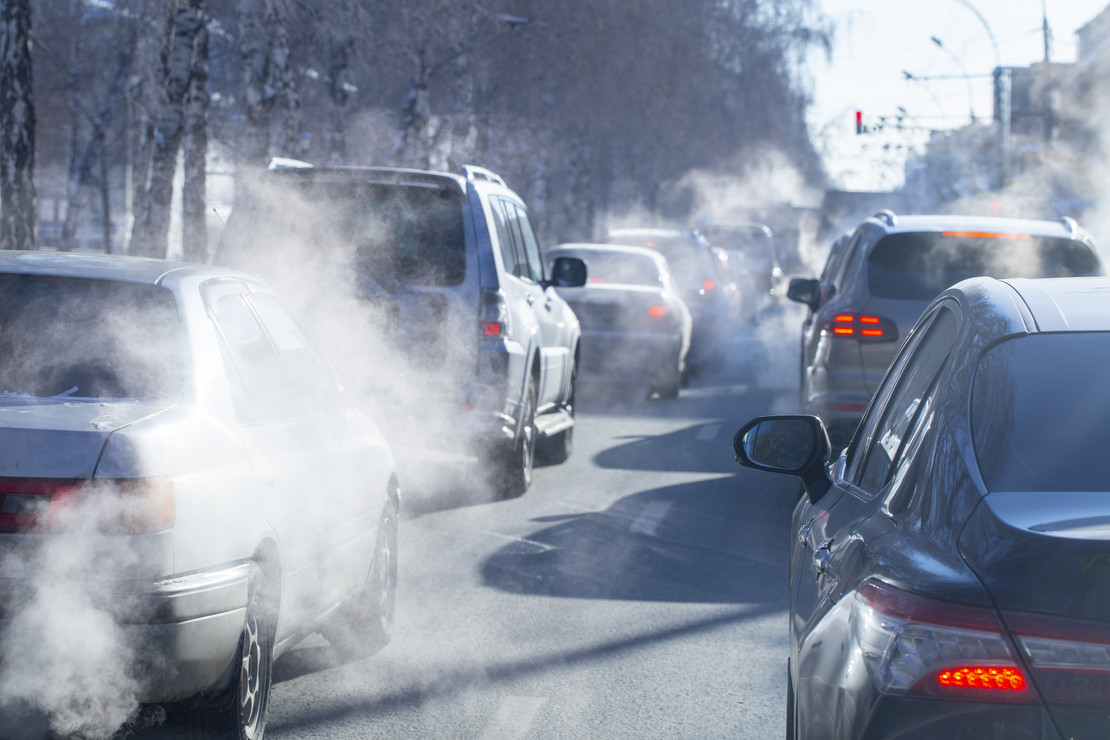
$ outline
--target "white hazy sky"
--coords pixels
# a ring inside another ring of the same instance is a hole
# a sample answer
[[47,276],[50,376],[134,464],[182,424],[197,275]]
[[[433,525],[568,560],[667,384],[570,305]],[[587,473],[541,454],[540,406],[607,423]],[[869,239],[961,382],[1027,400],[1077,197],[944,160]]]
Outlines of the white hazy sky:
[[[989,123],[993,114],[991,72],[996,63],[992,34],[996,42],[1001,66],[1025,66],[1045,59],[1042,19],[1046,16],[1051,33],[1050,60],[1057,62],[1076,61],[1075,31],[1107,7],[1109,0],[820,0],[821,8],[835,28],[833,56],[813,55],[809,65],[815,100],[809,116],[810,128],[836,185],[850,189],[888,189],[902,184],[902,164],[908,151],[920,151],[929,129],[956,128],[969,122],[972,112],[980,122]],[[862,110],[865,125],[874,125],[885,115],[889,122],[881,134],[855,135],[855,111]],[[898,132],[892,123],[904,108],[904,128]]]

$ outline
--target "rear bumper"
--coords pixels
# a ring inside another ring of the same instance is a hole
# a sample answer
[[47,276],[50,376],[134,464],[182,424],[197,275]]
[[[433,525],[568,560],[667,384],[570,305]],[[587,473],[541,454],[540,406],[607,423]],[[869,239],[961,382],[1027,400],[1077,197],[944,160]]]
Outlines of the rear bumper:
[[[185,699],[222,686],[237,650],[245,619],[250,565],[243,563],[156,581],[83,581],[61,588],[69,590],[61,607],[88,629],[88,639],[106,645],[138,682],[140,703],[160,703]],[[43,588],[56,589],[56,582],[41,586],[35,581],[3,579],[5,618],[13,617],[27,604],[41,604]]]
[[220,569],[189,574],[135,589],[122,589],[102,597],[131,644],[140,645],[139,661],[142,702],[182,700],[217,686],[226,676],[227,669],[236,656],[245,619],[248,596],[250,566],[244,563]]
[[625,379],[639,381],[650,381],[665,380],[678,371],[683,350],[681,337],[676,335],[598,331],[583,331],[580,343],[580,370],[582,378]]

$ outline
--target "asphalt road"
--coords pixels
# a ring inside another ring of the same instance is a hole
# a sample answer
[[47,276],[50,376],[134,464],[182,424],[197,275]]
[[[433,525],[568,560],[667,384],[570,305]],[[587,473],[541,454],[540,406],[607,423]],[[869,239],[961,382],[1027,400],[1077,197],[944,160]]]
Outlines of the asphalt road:
[[282,657],[277,666],[267,738],[470,738],[481,740],[524,738],[762,738],[783,736],[787,633],[787,552],[789,521],[798,490],[792,479],[740,469],[732,460],[731,436],[751,415],[794,411],[797,397],[797,325],[792,316],[760,338],[748,332],[737,338],[721,371],[698,378],[673,401],[616,400],[603,388],[582,389],[573,455],[565,464],[537,469],[532,488],[518,500],[485,502],[464,466],[422,465],[410,470],[401,529],[397,622],[393,642],[377,655],[349,663],[315,637]]

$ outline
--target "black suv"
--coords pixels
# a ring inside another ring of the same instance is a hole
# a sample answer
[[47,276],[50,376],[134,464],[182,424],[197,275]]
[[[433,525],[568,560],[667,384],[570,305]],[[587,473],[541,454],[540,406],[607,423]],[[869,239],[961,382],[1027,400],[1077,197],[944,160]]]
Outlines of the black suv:
[[287,160],[274,161],[238,199],[213,261],[259,272],[300,298],[300,308],[319,329],[347,372],[368,388],[397,449],[441,450],[478,456],[493,473],[490,480],[498,496],[518,496],[530,486],[534,457],[561,463],[571,454],[580,323],[554,287],[584,285],[587,270],[581,260],[566,258],[553,265],[554,278],[546,274],[540,247],[523,201],[494,172],[466,165],[461,174],[377,167],[325,167]]

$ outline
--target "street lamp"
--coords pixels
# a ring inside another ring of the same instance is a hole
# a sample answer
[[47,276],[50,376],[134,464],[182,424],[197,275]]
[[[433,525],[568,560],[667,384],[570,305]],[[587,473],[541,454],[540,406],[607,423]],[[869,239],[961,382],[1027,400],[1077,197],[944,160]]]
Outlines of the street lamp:
[[931,40],[940,48],[957,64],[966,83],[969,101],[969,110],[970,120],[974,123],[977,119],[974,110],[974,94],[970,78],[961,60],[947,47],[943,43],[937,36],[931,36]]

